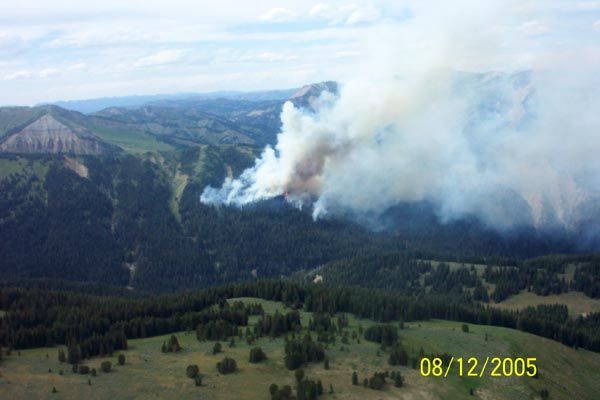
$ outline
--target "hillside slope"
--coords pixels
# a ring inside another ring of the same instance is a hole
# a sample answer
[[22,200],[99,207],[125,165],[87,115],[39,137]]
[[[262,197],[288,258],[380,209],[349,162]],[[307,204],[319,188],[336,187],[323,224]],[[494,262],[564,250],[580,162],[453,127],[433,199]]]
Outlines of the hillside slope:
[[[322,362],[305,365],[305,373],[308,379],[321,379],[326,393],[319,399],[470,399],[510,400],[537,399],[541,390],[548,389],[551,399],[595,399],[600,388],[597,373],[600,369],[600,355],[583,350],[575,350],[546,339],[509,329],[471,324],[469,333],[461,332],[460,323],[437,320],[409,323],[399,334],[412,355],[422,347],[426,352],[445,352],[457,357],[536,357],[540,378],[460,378],[454,373],[445,378],[424,377],[410,367],[388,365],[389,350],[381,350],[379,345],[365,340],[352,339],[340,350],[340,344],[327,346],[330,369],[324,369]],[[235,347],[223,346],[223,353],[212,355],[214,341],[198,341],[194,333],[182,332],[177,334],[182,350],[177,353],[161,353],[160,346],[169,336],[130,340],[125,365],[119,366],[115,357],[95,357],[83,363],[97,369],[103,360],[112,361],[114,372],[93,377],[72,373],[68,364],[57,362],[55,348],[41,348],[21,351],[20,355],[13,354],[5,360],[0,385],[11,399],[58,397],[68,399],[84,398],[97,399],[188,399],[201,397],[208,399],[268,399],[270,383],[295,385],[294,373],[286,369],[284,363],[284,339],[264,337],[250,345],[236,337]],[[384,370],[400,371],[404,378],[404,386],[398,389],[387,383],[382,391],[362,387],[363,379]],[[238,363],[238,371],[230,375],[220,375],[214,366],[225,356],[233,357]],[[244,302],[261,304],[266,313],[287,312],[281,303],[243,297]],[[203,377],[203,387],[197,387],[184,373],[189,364],[197,364]],[[373,321],[350,316],[346,330],[352,332],[374,325]],[[249,349],[260,345],[269,359],[259,364],[248,363]],[[307,324],[314,314],[301,311],[302,324]],[[350,379],[355,370],[361,385],[353,386]],[[255,324],[258,317],[251,317],[249,325]],[[333,385],[334,393],[328,394],[329,385]],[[51,395],[52,387],[56,387],[58,394]],[[474,396],[468,395],[471,388]]]

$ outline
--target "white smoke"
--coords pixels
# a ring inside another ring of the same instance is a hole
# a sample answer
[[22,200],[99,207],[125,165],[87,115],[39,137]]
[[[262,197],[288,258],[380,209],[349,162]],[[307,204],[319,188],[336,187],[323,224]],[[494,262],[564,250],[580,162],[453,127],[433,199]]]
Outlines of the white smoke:
[[[369,49],[353,76],[342,85],[338,97],[324,93],[317,111],[296,108],[290,103],[285,104],[281,117],[283,126],[275,147],[267,147],[253,166],[236,179],[227,178],[221,188],[205,188],[200,200],[207,204],[241,205],[286,194],[288,199],[298,205],[312,204],[315,217],[340,211],[377,214],[400,202],[430,201],[444,220],[475,214],[484,222],[501,229],[521,224],[575,226],[587,216],[600,188],[600,86],[595,74],[578,65],[565,63],[540,66],[542,57],[523,56],[526,49],[514,48],[508,52],[506,41],[519,42],[504,27],[516,23],[515,9],[502,2],[503,8],[492,8],[489,4],[473,10],[473,2],[468,2],[470,8],[415,9],[415,18],[400,27],[384,27],[364,41]],[[504,66],[504,72],[486,73],[456,72],[463,69],[478,70]]]

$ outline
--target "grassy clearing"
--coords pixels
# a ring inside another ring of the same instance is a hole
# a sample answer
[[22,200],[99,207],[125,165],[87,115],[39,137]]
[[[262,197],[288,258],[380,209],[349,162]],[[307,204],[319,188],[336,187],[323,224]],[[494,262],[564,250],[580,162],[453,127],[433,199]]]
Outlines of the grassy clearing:
[[26,173],[29,175],[34,175],[41,179],[43,179],[47,172],[49,167],[48,162],[43,160],[29,160],[22,157],[16,157],[16,159],[0,158],[0,180],[4,179],[15,173]]
[[179,212],[179,204],[184,190],[189,180],[189,176],[182,173],[180,169],[180,165],[178,165],[175,172],[172,183],[173,187],[172,193],[172,197],[170,203],[170,207],[178,222],[181,222],[181,216]]
[[95,125],[93,130],[95,134],[107,142],[118,146],[122,148],[126,151],[133,154],[142,154],[147,152],[166,151],[174,150],[174,148],[166,143],[157,140],[154,136],[133,130],[118,130],[99,125]]
[[542,304],[563,304],[567,306],[571,315],[575,316],[592,312],[600,312],[600,299],[593,299],[580,292],[572,292],[562,293],[558,295],[541,296],[531,292],[524,291],[516,295],[514,295],[500,303],[490,303],[491,306],[506,309],[522,309],[531,306],[536,306]]
[[[379,351],[378,345],[365,341],[351,340],[347,350],[341,351],[339,341],[326,350],[331,369],[325,370],[322,363],[310,364],[306,369],[306,375],[310,378],[322,380],[326,393],[321,399],[504,399],[534,399],[541,388],[548,387],[552,399],[594,399],[600,388],[600,354],[571,349],[556,342],[510,329],[486,326],[470,325],[470,333],[462,332],[460,323],[435,320],[409,323],[400,333],[406,346],[414,353],[421,347],[427,352],[447,352],[456,357],[517,356],[539,358],[540,378],[461,378],[453,374],[446,378],[422,378],[418,371],[405,367],[390,367],[387,363],[387,352]],[[224,354],[212,355],[211,350],[214,342],[197,342],[194,333],[181,332],[177,334],[183,350],[177,354],[161,353],[160,348],[169,335],[129,341],[130,349],[124,353],[127,358],[126,366],[117,366],[117,354],[108,359],[115,365],[113,372],[95,377],[73,374],[69,365],[57,362],[57,348],[42,348],[21,351],[20,357],[15,352],[1,364],[0,398],[19,399],[198,399],[269,399],[268,386],[272,383],[294,385],[293,373],[285,369],[283,361],[283,339],[262,338],[258,342],[269,358],[266,362],[255,364],[248,363],[249,345],[236,339],[236,347],[230,348],[223,342]],[[351,385],[351,373],[356,370],[360,381],[374,372],[399,369],[405,378],[405,388],[395,388],[389,384],[382,392]],[[239,371],[231,375],[220,376],[214,365],[226,355],[237,360]],[[197,364],[204,375],[204,387],[195,387],[193,381],[184,375],[187,364]],[[240,299],[249,302],[261,302],[266,312],[286,311],[281,303],[250,299]],[[349,331],[368,327],[373,321],[349,316]],[[93,358],[85,363],[97,369],[104,358]],[[303,324],[307,323],[311,313],[302,312]],[[475,397],[468,396],[469,388],[475,388]],[[330,383],[334,388],[335,394],[327,394]],[[257,317],[251,317],[250,325],[255,323]],[[54,385],[59,393],[50,393]],[[60,369],[64,371],[63,375],[57,374]]]

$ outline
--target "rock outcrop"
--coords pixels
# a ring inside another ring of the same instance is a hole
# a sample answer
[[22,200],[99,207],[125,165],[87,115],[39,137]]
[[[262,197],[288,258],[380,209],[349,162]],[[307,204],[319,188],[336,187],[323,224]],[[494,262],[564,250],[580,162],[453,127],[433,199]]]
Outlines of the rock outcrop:
[[42,116],[18,132],[8,137],[4,142],[0,144],[0,151],[11,153],[38,153],[55,154],[62,153],[66,154],[97,155],[105,153],[108,149],[108,146],[92,134],[84,131],[83,129],[79,132],[56,119],[54,116],[49,113]]

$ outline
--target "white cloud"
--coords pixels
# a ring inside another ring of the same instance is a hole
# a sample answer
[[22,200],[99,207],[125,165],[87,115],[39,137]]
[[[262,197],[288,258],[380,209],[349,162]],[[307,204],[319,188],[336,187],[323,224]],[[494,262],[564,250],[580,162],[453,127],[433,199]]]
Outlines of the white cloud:
[[163,65],[175,63],[181,59],[187,51],[178,49],[171,49],[169,50],[162,50],[148,56],[143,57],[137,60],[134,64],[135,67],[146,67]]
[[361,23],[369,23],[376,22],[381,16],[381,12],[372,5],[368,5],[363,7],[356,7],[350,14],[346,19],[345,24],[350,25]]
[[259,18],[260,20],[266,22],[276,22],[276,23],[288,21],[296,17],[296,14],[292,11],[288,9],[284,8],[272,8],[263,13]]
[[289,55],[281,53],[271,52],[262,52],[256,56],[257,59],[263,61],[271,62],[292,61],[297,59],[297,56],[293,55]]
[[596,30],[600,31],[600,20],[598,20],[594,22],[593,26]]
[[338,51],[334,53],[336,59],[337,58],[346,58],[359,57],[361,53],[357,51]]
[[68,71],[74,71],[84,69],[87,67],[87,64],[83,63],[80,62],[80,63],[73,64],[68,67],[67,68]]
[[333,25],[341,24],[352,25],[363,23],[372,23],[377,21],[381,18],[382,14],[373,4],[363,5],[350,4],[345,6],[335,7],[327,3],[319,3],[310,8],[309,15],[312,17],[327,20]]
[[64,67],[48,67],[37,70],[20,70],[4,75],[4,80],[18,80],[39,79],[43,79],[66,75],[70,72],[80,70],[85,68],[88,66],[84,63],[77,63]]
[[309,12],[310,17],[328,18],[331,14],[333,10],[331,6],[329,4],[325,3],[318,3],[313,6]]
[[520,30],[526,34],[532,36],[536,36],[543,35],[550,32],[551,28],[545,23],[537,20],[531,20],[524,23],[520,26]]
[[590,11],[600,10],[600,1],[580,1],[575,4],[575,8],[579,10],[583,10]]
[[32,78],[31,77],[35,74],[31,71],[27,70],[21,70],[5,75],[4,78],[5,80],[26,79]]
[[40,70],[37,74],[37,76],[40,78],[46,78],[56,76],[60,74],[60,72],[58,69],[54,68],[46,68],[42,70]]
[[56,68],[45,68],[37,71],[27,70],[20,70],[4,75],[4,80],[8,80],[31,79],[35,78],[39,79],[43,79],[56,76],[61,74],[60,70]]
[[[353,64],[359,64],[369,48],[379,48],[383,34],[376,33],[388,26],[408,26],[429,13],[439,17],[442,22],[433,24],[427,34],[414,39],[415,47],[442,33],[446,22],[460,18],[460,14],[479,8],[489,9],[488,2],[458,0],[467,8],[436,0],[376,1],[306,0],[262,0],[258,2],[177,0],[178,7],[163,0],[133,0],[126,2],[111,0],[83,5],[69,0],[24,0],[28,7],[19,7],[0,1],[0,80],[3,84],[0,94],[0,103],[15,102],[17,92],[21,101],[44,101],[56,96],[67,98],[103,95],[112,87],[116,95],[179,90],[164,83],[176,78],[182,81],[194,79],[196,74],[209,74],[214,81],[204,80],[197,90],[226,88],[241,89],[302,85],[308,80],[349,79]],[[497,32],[503,43],[503,54],[531,54],[528,60],[537,60],[541,51],[556,53],[558,47],[571,49],[575,55],[594,38],[573,34],[573,26],[583,27],[590,36],[600,33],[597,10],[600,0],[495,0],[512,18],[501,21],[493,20],[506,32]],[[471,60],[480,59],[487,65],[486,51],[475,51],[466,58],[467,69],[474,70]],[[234,82],[225,77],[235,74],[245,78]],[[186,48],[187,52],[178,53],[175,49]],[[543,36],[553,27],[553,35]],[[261,73],[270,67],[268,77]],[[290,75],[290,69],[303,70]],[[470,23],[463,29],[473,31]],[[138,79],[132,81],[133,69]],[[54,68],[60,72],[43,71]]]

